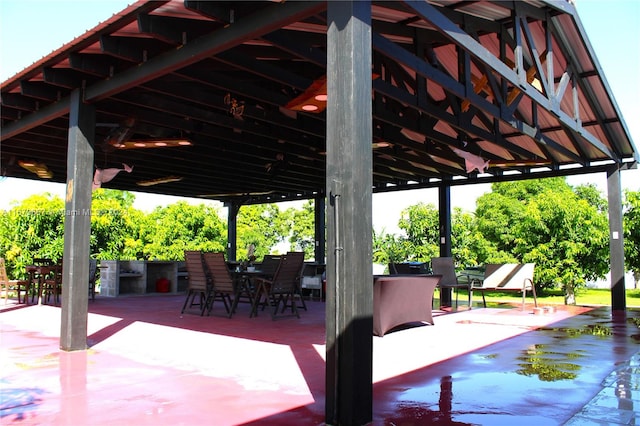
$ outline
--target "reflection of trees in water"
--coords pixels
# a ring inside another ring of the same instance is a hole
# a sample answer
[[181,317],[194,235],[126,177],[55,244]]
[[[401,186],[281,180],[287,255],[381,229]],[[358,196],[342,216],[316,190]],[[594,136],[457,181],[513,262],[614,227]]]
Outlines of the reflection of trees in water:
[[518,358],[522,363],[518,364],[521,368],[515,373],[527,376],[538,376],[539,380],[546,381],[570,380],[577,377],[576,371],[582,368],[578,365],[567,361],[585,356],[577,352],[563,353],[546,350],[546,345],[531,345],[526,351],[524,355]]
[[569,337],[578,337],[584,335],[591,335],[595,336],[604,337],[610,336],[614,333],[611,328],[600,324],[596,324],[592,325],[586,325],[581,328],[558,327],[548,328],[544,328],[538,329],[548,331],[561,332],[565,333]]

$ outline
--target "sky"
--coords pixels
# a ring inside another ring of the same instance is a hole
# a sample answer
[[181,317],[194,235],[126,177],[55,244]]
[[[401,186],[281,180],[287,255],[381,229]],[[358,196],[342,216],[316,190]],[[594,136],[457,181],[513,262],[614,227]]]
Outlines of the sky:
[[[134,1],[111,0],[0,0],[0,81],[4,81],[126,7]],[[579,17],[624,119],[636,147],[640,149],[640,0],[575,0]],[[373,224],[377,232],[398,233],[397,223],[404,208],[420,202],[438,204],[437,188],[373,195]],[[64,184],[8,178],[0,182],[0,209],[9,209],[12,202],[18,202],[30,195],[48,192],[64,199]],[[491,189],[488,184],[457,186],[451,189],[451,207],[459,207],[468,212],[474,211],[476,198]],[[136,197],[135,207],[145,211],[150,211],[157,206],[168,205],[182,198],[139,193],[134,193]],[[570,185],[593,183],[606,195],[606,174],[600,173],[567,178]],[[621,173],[622,187],[634,191],[640,190],[640,169]],[[218,202],[208,202],[219,207],[222,215],[226,218],[226,211]],[[282,208],[297,205],[294,203],[282,203]],[[199,200],[186,200],[198,204],[206,201]]]

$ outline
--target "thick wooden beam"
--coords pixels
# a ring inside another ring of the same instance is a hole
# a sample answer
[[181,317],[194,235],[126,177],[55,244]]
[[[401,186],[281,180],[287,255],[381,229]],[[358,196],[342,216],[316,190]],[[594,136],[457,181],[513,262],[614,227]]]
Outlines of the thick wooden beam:
[[[498,58],[497,58],[470,35],[464,32],[448,18],[439,11],[437,7],[424,2],[412,1],[406,1],[407,6],[423,19],[432,24],[444,35],[454,43],[469,53],[479,61],[487,66],[515,87],[517,87],[536,104],[557,116],[560,123],[564,128],[580,136],[605,155],[613,159],[619,160],[619,156],[603,143],[584,129],[581,124],[554,105],[550,105],[550,99],[526,82],[526,75],[521,59],[521,48],[517,47],[515,54],[518,73],[511,69]],[[516,23],[521,19],[526,19],[519,15],[515,15]],[[519,36],[519,31],[516,31],[516,36]]]
[[67,187],[65,203],[64,244],[60,348],[65,351],[86,350],[87,344],[88,290],[91,220],[91,201],[93,174],[94,152],[95,110],[93,106],[83,103],[84,94],[79,88],[72,92],[70,97],[69,128],[67,160]]
[[365,425],[372,421],[372,351],[373,319],[372,232],[372,162],[371,5],[369,1],[353,1],[328,2],[327,65],[328,98],[327,119],[327,160],[326,191],[328,199],[327,231],[328,239],[327,261],[326,346],[326,423],[333,425]]
[[626,310],[626,296],[624,254],[623,223],[621,182],[620,173],[621,169],[619,165],[613,165],[607,172],[607,181],[608,203],[610,235],[610,250],[611,284],[612,310],[618,310],[622,311]]
[[217,31],[196,39],[180,48],[160,55],[139,66],[118,74],[107,80],[103,80],[87,89],[86,99],[92,101],[102,100],[112,95],[142,84],[160,76],[185,67],[224,51],[245,41],[250,40],[279,29],[284,26],[324,10],[324,3],[316,1],[306,1],[304,2],[290,2],[274,4],[240,20],[223,31]]
[[228,227],[227,231],[228,235],[227,242],[227,261],[237,261],[237,217],[241,204],[233,202],[228,202],[224,204],[228,209]]

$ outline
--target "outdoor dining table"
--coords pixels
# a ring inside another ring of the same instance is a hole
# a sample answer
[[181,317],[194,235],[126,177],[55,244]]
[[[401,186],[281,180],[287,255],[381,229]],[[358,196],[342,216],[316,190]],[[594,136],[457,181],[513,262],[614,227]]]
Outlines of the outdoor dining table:
[[45,283],[47,277],[53,276],[54,286],[53,290],[54,292],[54,303],[56,302],[57,298],[58,289],[61,284],[58,279],[60,268],[61,270],[61,265],[51,264],[53,265],[26,265],[25,269],[29,276],[29,287],[27,290],[27,294],[25,298],[27,304],[29,304],[28,300],[29,300],[28,296],[31,288],[34,288],[38,298],[38,305],[42,305],[42,293],[44,289]]
[[237,298],[244,293],[249,298],[249,302],[253,307],[254,303],[254,298],[258,295],[257,290],[257,286],[255,285],[253,280],[257,277],[264,277],[269,278],[269,274],[267,274],[261,270],[256,269],[250,270],[240,270],[236,269],[232,271],[234,279],[239,287],[236,292]]

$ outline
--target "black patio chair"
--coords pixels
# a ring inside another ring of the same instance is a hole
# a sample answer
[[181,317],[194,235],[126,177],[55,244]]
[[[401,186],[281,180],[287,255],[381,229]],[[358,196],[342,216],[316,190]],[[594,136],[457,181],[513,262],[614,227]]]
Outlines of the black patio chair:
[[458,306],[458,291],[460,288],[467,289],[468,293],[468,303],[469,309],[471,309],[472,303],[472,284],[468,276],[466,281],[462,282],[458,280],[459,276],[456,273],[453,258],[449,257],[437,257],[431,259],[431,267],[434,275],[442,275],[442,278],[438,285],[440,296],[440,303],[442,307],[442,291],[445,289],[454,289],[456,297],[455,303],[456,309]]
[[90,258],[89,261],[89,286],[88,290],[89,292],[89,296],[93,302],[95,299],[95,291],[97,276],[97,270],[98,272],[97,264],[97,260]]

